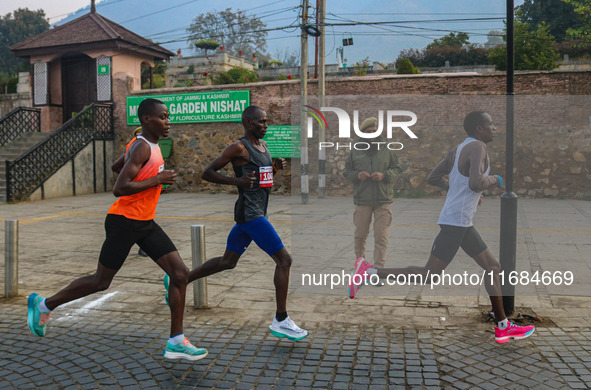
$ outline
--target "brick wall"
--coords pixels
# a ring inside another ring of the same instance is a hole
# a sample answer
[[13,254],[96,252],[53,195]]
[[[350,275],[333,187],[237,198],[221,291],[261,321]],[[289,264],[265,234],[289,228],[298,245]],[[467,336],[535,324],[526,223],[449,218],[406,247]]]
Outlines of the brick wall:
[[[516,102],[520,102],[533,94],[532,125],[527,125],[527,118],[516,118],[515,141],[515,190],[520,196],[535,197],[579,197],[591,194],[591,130],[588,122],[580,123],[579,117],[587,118],[591,113],[591,71],[519,73],[515,75]],[[398,76],[394,75],[331,79],[326,81],[326,95],[423,95],[445,99],[460,99],[456,95],[481,99],[486,95],[492,95],[488,109],[501,133],[489,147],[492,173],[505,175],[504,102],[506,79],[503,73],[490,74],[450,74]],[[235,189],[200,181],[202,168],[214,159],[225,146],[243,135],[242,125],[233,123],[209,123],[173,125],[171,135],[174,142],[173,153],[168,164],[178,172],[177,184],[170,190],[185,191],[235,191]],[[114,83],[116,130],[115,155],[120,155],[134,128],[125,124],[125,95],[186,93],[200,91],[247,89],[251,90],[251,104],[258,105],[266,109],[272,124],[291,124],[292,97],[299,95],[299,84],[298,80],[264,82],[250,84],[166,89],[132,92],[127,88],[128,81],[115,78]],[[412,189],[438,194],[438,190],[425,184],[426,175],[445,154],[447,150],[466,137],[459,126],[444,121],[445,125],[439,123],[440,118],[451,116],[441,107],[423,107],[421,115],[433,117],[428,128],[420,129],[419,143],[405,142],[405,148],[398,154],[405,170],[397,184],[398,189]],[[341,175],[345,151],[327,155],[328,194],[348,193],[351,185]],[[291,190],[292,173],[295,191],[298,182],[297,169],[279,174],[277,178],[277,189],[284,192]],[[552,121],[558,115],[565,115],[563,105],[563,98],[568,99],[569,115],[579,114],[572,124],[557,128]],[[316,80],[311,80],[308,87],[309,95],[317,94]],[[316,180],[312,163],[311,189],[313,193]],[[528,109],[518,108],[521,116],[528,115]]]

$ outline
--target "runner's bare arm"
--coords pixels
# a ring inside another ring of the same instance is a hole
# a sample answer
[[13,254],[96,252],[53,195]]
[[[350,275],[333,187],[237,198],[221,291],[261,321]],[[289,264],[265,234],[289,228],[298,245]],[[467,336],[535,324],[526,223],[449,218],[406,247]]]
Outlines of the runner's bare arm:
[[118,197],[136,194],[149,188],[162,184],[173,184],[176,176],[175,172],[171,170],[165,170],[146,180],[142,181],[133,181],[136,177],[144,164],[150,159],[151,147],[144,142],[136,142],[128,150],[124,165],[120,172],[113,189],[113,194]]
[[429,174],[427,178],[428,184],[439,187],[445,190],[449,190],[449,184],[448,180],[444,179],[444,176],[449,175],[453,166],[454,161],[456,148],[448,153],[445,159],[441,160],[433,170]]
[[236,165],[242,165],[249,160],[248,152],[242,143],[239,141],[227,147],[224,150],[220,155],[205,168],[201,179],[214,183],[239,186],[245,188],[250,188],[255,180],[254,175],[254,170],[251,175],[239,177],[227,176],[217,172],[229,163]]
[[123,167],[125,158],[125,154],[123,154],[113,163],[111,168],[113,172],[117,173],[121,173],[120,172]]
[[[469,188],[476,192],[480,192],[487,189],[491,189],[498,186],[498,179],[494,176],[484,176],[484,172],[487,170],[490,163],[488,158],[487,147],[483,142],[474,142],[465,146],[465,150],[469,157]],[[463,149],[461,153],[465,153]]]

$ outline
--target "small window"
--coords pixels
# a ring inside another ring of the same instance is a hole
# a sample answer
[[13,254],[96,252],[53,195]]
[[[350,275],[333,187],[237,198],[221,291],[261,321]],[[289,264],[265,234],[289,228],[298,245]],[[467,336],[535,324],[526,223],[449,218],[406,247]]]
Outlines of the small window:
[[48,67],[46,62],[39,61],[34,63],[33,69],[34,73],[34,105],[48,105]]
[[101,56],[96,59],[97,69],[97,101],[111,101],[111,57]]

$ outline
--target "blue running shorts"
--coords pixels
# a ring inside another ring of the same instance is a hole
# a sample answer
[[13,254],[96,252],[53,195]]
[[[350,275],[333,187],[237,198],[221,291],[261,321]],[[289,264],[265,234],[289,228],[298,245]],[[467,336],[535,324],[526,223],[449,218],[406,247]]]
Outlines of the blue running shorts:
[[266,252],[270,257],[285,247],[269,220],[263,216],[258,218],[244,223],[234,225],[228,237],[226,249],[242,255],[253,240],[264,252]]

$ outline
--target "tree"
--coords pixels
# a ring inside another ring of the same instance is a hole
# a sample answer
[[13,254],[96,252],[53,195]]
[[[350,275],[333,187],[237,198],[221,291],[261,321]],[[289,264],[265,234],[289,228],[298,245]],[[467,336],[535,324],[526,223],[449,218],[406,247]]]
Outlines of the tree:
[[525,0],[523,4],[517,8],[516,14],[518,21],[529,24],[533,28],[537,28],[538,24],[545,23],[548,27],[549,33],[559,42],[568,39],[567,32],[570,29],[577,29],[583,27],[584,23],[575,10],[575,6],[578,1],[548,0]]
[[32,11],[27,8],[20,8],[15,11],[0,17],[0,71],[4,73],[13,74],[22,71],[28,70],[29,66],[28,62],[23,59],[16,58],[13,53],[9,50],[9,47],[41,33],[49,29],[49,23],[43,10]]
[[460,48],[465,45],[469,44],[469,35],[464,32],[458,32],[456,35],[453,31],[451,33],[438,39],[436,39],[431,43],[427,45],[425,49],[428,50],[432,48],[440,47],[451,47]]
[[400,52],[394,65],[397,69],[402,60],[406,58],[413,64],[417,66],[424,66],[423,63],[424,55],[424,51],[414,48],[408,48],[410,49],[405,49]]
[[583,41],[586,47],[587,46],[591,45],[591,0],[562,0],[570,5],[574,6],[574,11],[579,17],[581,24],[580,26],[571,26],[567,31],[568,36],[574,39],[579,39]]
[[419,74],[420,72],[418,68],[413,65],[411,61],[407,58],[404,58],[399,61],[397,68],[397,74]]
[[440,67],[444,66],[447,60],[452,66],[464,66],[488,64],[488,53],[489,49],[476,45],[470,44],[468,34],[461,32],[457,34],[451,33],[441,38],[436,39],[422,50],[414,49],[407,49],[400,52],[395,65],[398,69],[399,62],[404,58],[408,58],[414,66],[425,67]]
[[290,51],[286,48],[278,49],[275,51],[274,58],[281,62],[283,67],[292,67],[299,66],[300,62],[299,52],[298,50]]
[[14,75],[11,75],[7,73],[0,73],[0,94],[2,94],[9,93],[7,94],[15,93],[17,92],[18,76]]
[[356,76],[366,76],[370,67],[370,62],[369,57],[367,57],[361,61],[356,62],[352,67],[353,75]]
[[[154,66],[152,69],[152,74],[153,88],[161,88],[165,86],[165,84],[167,65],[163,60],[155,60]],[[150,67],[142,65],[141,70],[141,77],[142,89],[150,89]]]
[[266,52],[266,43],[267,31],[264,31],[266,24],[258,18],[249,16],[242,10],[237,10],[234,13],[230,7],[225,10],[217,13],[208,13],[197,16],[187,30],[189,34],[188,42],[192,43],[196,41],[210,39],[218,42],[228,52],[235,55],[241,52],[245,53]]
[[200,40],[194,43],[195,47],[198,49],[203,51],[206,56],[207,56],[208,49],[209,50],[213,50],[217,49],[220,45],[217,41],[211,39],[207,39],[205,40]]
[[[537,29],[532,29],[530,25],[522,22],[515,21],[514,28],[514,32],[515,70],[550,70],[556,68],[559,55],[556,49],[556,42],[553,36],[548,32],[548,26],[543,23],[539,25]],[[489,58],[491,63],[495,65],[497,70],[506,70],[506,45],[500,45],[490,51]],[[506,41],[506,33],[504,38]]]

